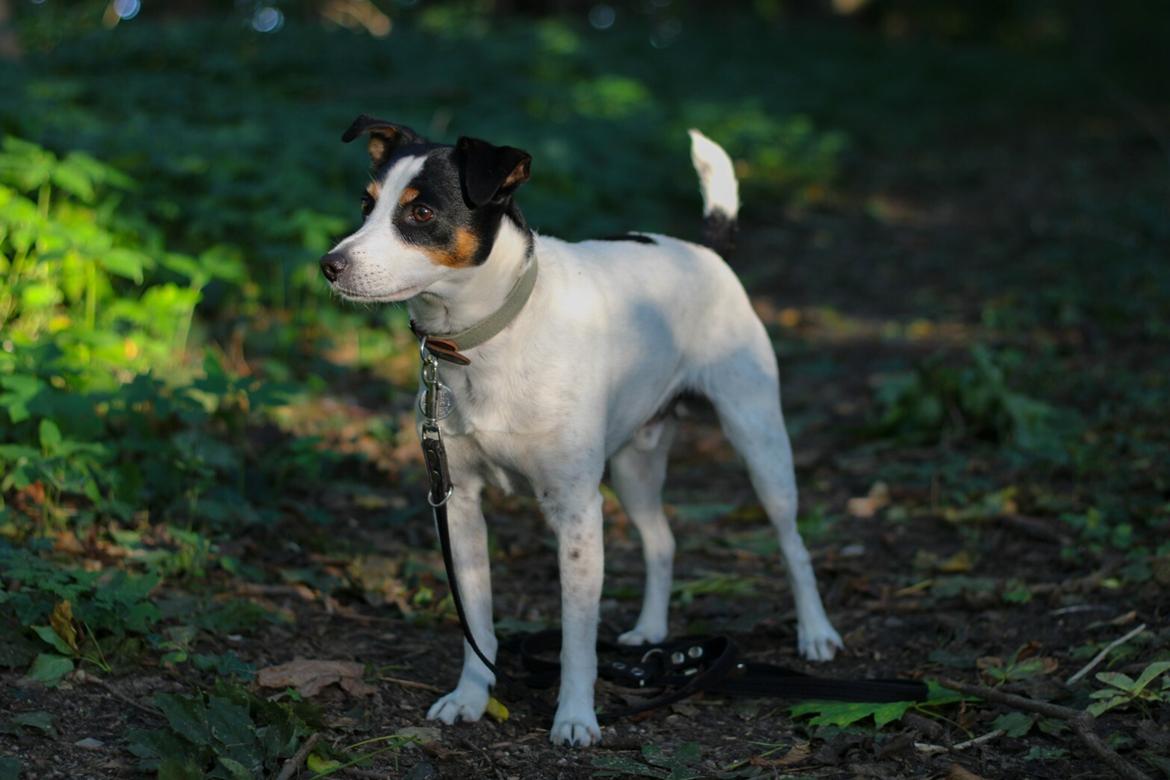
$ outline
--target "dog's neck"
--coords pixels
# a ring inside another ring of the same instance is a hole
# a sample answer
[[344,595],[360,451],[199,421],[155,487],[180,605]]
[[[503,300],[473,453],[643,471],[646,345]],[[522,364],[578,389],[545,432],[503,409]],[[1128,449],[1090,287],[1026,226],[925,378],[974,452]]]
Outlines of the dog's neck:
[[535,262],[532,252],[533,243],[531,231],[517,224],[510,217],[504,217],[488,258],[481,265],[456,271],[408,301],[408,307],[412,320],[422,332],[440,335],[461,331],[488,317],[502,306],[508,294],[531,261]]

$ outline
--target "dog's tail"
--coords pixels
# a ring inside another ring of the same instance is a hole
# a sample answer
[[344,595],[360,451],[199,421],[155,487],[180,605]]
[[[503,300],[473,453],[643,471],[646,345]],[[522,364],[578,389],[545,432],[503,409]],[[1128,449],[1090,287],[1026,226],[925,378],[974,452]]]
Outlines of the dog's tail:
[[731,159],[723,148],[696,129],[690,129],[691,157],[700,181],[700,187],[704,204],[703,243],[713,249],[726,259],[735,248],[735,240],[738,227],[737,217],[739,206],[738,184]]

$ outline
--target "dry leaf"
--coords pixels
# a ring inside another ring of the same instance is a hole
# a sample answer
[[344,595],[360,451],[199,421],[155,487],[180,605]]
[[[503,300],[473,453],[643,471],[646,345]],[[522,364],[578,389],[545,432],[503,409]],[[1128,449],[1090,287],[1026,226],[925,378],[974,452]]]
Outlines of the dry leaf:
[[54,631],[74,652],[78,651],[76,631],[72,623],[73,618],[70,601],[64,600],[55,605],[50,616],[50,624]]
[[939,563],[937,567],[938,571],[945,573],[963,573],[971,571],[973,567],[973,561],[967,550],[962,550],[945,560]]
[[946,780],[986,780],[981,776],[968,770],[958,764],[952,764],[946,776]]
[[847,503],[847,510],[852,517],[863,518],[872,518],[883,508],[890,503],[890,499],[888,486],[883,482],[879,481],[874,483],[870,489],[867,496],[850,498]]
[[293,661],[259,670],[256,681],[263,687],[274,688],[294,687],[302,697],[310,697],[316,695],[321,689],[330,684],[337,683],[347,692],[355,696],[372,695],[377,689],[363,681],[364,665],[358,662],[297,659]]
[[784,756],[774,759],[761,756],[750,758],[749,763],[753,766],[771,768],[791,766],[804,762],[813,754],[808,742],[796,742]]

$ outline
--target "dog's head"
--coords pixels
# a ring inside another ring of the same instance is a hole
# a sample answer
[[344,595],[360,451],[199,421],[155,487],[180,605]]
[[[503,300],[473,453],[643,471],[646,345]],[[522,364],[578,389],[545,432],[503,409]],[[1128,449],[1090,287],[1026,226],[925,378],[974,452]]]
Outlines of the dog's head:
[[517,187],[529,178],[531,156],[522,150],[462,136],[454,146],[431,143],[409,128],[361,114],[341,137],[346,143],[367,134],[373,178],[362,197],[363,225],[321,258],[321,269],[333,288],[345,298],[362,301],[402,301],[414,297],[446,277],[483,264],[490,255],[503,219],[510,218],[523,228],[523,218],[511,199]]

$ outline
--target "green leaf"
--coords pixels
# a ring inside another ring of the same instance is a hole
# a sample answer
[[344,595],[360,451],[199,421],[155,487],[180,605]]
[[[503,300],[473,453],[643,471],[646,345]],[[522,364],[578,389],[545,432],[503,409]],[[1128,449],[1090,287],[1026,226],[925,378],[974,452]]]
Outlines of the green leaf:
[[1133,690],[1135,693],[1139,693],[1145,689],[1157,677],[1170,670],[1170,661],[1152,662],[1141,674],[1134,685]]
[[210,729],[207,718],[207,710],[199,697],[174,694],[157,694],[155,698],[155,703],[165,716],[173,731],[185,739],[197,745],[208,745],[210,741]]
[[57,285],[47,282],[37,282],[26,285],[21,291],[21,307],[28,312],[39,311],[53,306],[61,302],[64,297]]
[[[1088,706],[1087,711],[1095,717],[1097,717],[1114,708],[1127,704],[1131,699],[1123,695],[1119,695],[1107,700],[1098,701]],[[1102,694],[1107,692],[1098,692]]]
[[34,633],[44,641],[64,656],[74,656],[74,651],[51,626],[41,625],[31,626]]
[[178,757],[168,756],[163,759],[158,768],[158,780],[204,780],[205,775],[199,764],[189,756]]
[[69,658],[50,654],[40,654],[34,661],[26,676],[49,687],[55,687],[63,677],[73,671],[74,667],[73,661]]
[[594,768],[616,773],[665,780],[671,776],[669,772],[663,769],[651,767],[624,756],[616,755],[601,755],[593,757],[592,764]]
[[10,722],[12,725],[35,729],[39,730],[45,734],[50,735],[54,733],[53,721],[53,717],[51,713],[44,711],[34,711],[14,715]]
[[21,761],[13,757],[0,756],[0,780],[20,780],[23,766]]
[[251,744],[255,742],[254,726],[247,707],[218,697],[212,696],[207,707],[207,719],[212,737],[219,742],[227,746]]
[[131,280],[138,284],[143,282],[143,270],[148,261],[147,257],[139,252],[123,248],[113,248],[102,254],[99,259],[100,265],[108,272]]
[[223,756],[218,756],[217,759],[219,764],[226,769],[231,780],[254,780],[255,775],[243,764],[230,758]]
[[1036,720],[1036,716],[1018,712],[1010,712],[999,716],[993,723],[993,729],[1002,729],[1007,736],[1017,738],[1022,737],[1029,732]]
[[85,170],[67,157],[63,162],[56,167],[52,174],[52,181],[54,185],[74,196],[84,203],[92,203],[95,194],[93,182]]
[[790,714],[795,717],[814,715],[809,722],[812,726],[824,726],[829,725],[844,727],[872,716],[876,726],[880,728],[889,723],[900,719],[915,703],[910,701],[881,703],[857,702],[810,701],[795,705],[790,710]]

